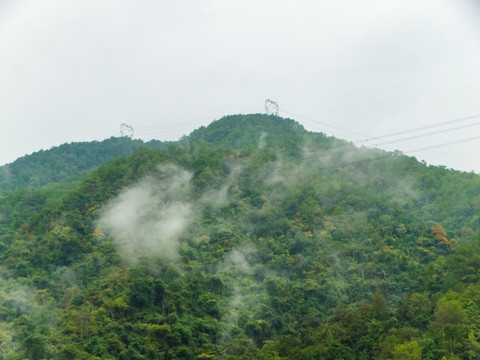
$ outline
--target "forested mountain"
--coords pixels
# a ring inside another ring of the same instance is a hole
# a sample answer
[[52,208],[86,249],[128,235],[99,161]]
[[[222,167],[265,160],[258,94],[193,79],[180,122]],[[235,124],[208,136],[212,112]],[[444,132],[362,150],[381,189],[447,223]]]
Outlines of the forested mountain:
[[41,188],[29,188],[6,192],[0,200],[0,358],[7,359],[295,359],[480,359],[480,236],[480,176],[427,165],[401,154],[361,148],[320,133],[309,133],[293,120],[263,115],[227,116],[164,149],[139,148],[129,156],[117,157],[77,182],[54,182]]
[[30,155],[26,155],[7,165],[0,166],[0,193],[12,190],[30,187],[38,188],[54,182],[76,179],[93,169],[105,164],[116,157],[129,155],[135,150],[142,146],[150,148],[161,149],[168,147],[169,143],[155,140],[145,143],[141,140],[127,137],[113,137],[102,141],[82,142],[65,144],[46,150],[41,150]]

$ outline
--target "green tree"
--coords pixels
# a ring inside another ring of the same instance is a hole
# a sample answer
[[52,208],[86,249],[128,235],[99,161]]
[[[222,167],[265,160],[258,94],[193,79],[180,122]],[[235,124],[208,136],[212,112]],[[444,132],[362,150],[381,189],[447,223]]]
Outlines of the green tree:
[[396,345],[393,351],[393,360],[422,360],[422,350],[416,340]]

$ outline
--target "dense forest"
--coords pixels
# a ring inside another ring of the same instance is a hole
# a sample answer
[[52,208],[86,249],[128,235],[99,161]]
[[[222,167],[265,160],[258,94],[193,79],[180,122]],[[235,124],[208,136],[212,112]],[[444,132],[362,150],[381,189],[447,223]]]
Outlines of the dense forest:
[[226,116],[176,142],[147,147],[124,139],[109,140],[126,153],[110,152],[112,158],[96,161],[98,143],[82,143],[83,161],[60,161],[48,176],[41,173],[50,157],[68,159],[60,148],[19,159],[12,168],[22,180],[3,184],[0,205],[0,359],[228,359],[298,360],[323,359],[480,359],[480,176],[426,164],[400,153],[355,147],[351,143],[321,134],[309,132],[293,120],[258,114]]
[[29,187],[41,187],[54,182],[69,180],[78,180],[81,176],[119,156],[127,156],[140,147],[145,147],[159,149],[166,149],[170,143],[153,140],[146,143],[138,139],[132,139],[127,136],[107,139],[100,142],[96,141],[64,144],[47,150],[42,150],[22,157],[10,164],[0,166],[0,194],[9,191]]

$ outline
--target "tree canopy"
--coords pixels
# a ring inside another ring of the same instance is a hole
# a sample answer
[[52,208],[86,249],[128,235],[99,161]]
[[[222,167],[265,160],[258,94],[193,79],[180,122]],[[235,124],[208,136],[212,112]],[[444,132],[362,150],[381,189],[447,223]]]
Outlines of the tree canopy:
[[[480,260],[480,176],[427,165],[400,153],[360,148],[323,134],[307,132],[293,120],[257,114],[225,117],[174,143],[156,148],[140,147],[129,154],[114,157],[104,165],[88,166],[88,171],[65,180],[51,178],[35,188],[29,181],[11,190],[6,186],[0,202],[0,357],[6,359],[333,359],[480,359]],[[94,154],[96,144],[82,144],[87,154]],[[31,169],[33,175],[49,151]],[[18,175],[26,171],[20,161]]]

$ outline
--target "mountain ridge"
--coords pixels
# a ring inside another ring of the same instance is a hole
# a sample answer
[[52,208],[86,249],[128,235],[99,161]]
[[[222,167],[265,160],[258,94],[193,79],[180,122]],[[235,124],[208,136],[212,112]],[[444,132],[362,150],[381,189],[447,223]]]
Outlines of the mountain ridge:
[[20,157],[11,163],[0,166],[0,193],[25,187],[31,187],[38,188],[57,181],[72,179],[76,178],[118,156],[125,156],[130,154],[136,149],[142,146],[153,148],[163,148],[168,147],[169,142],[162,142],[155,140],[146,143],[141,140],[125,137],[111,138],[100,141],[66,143],[47,150],[40,150],[31,154]]

